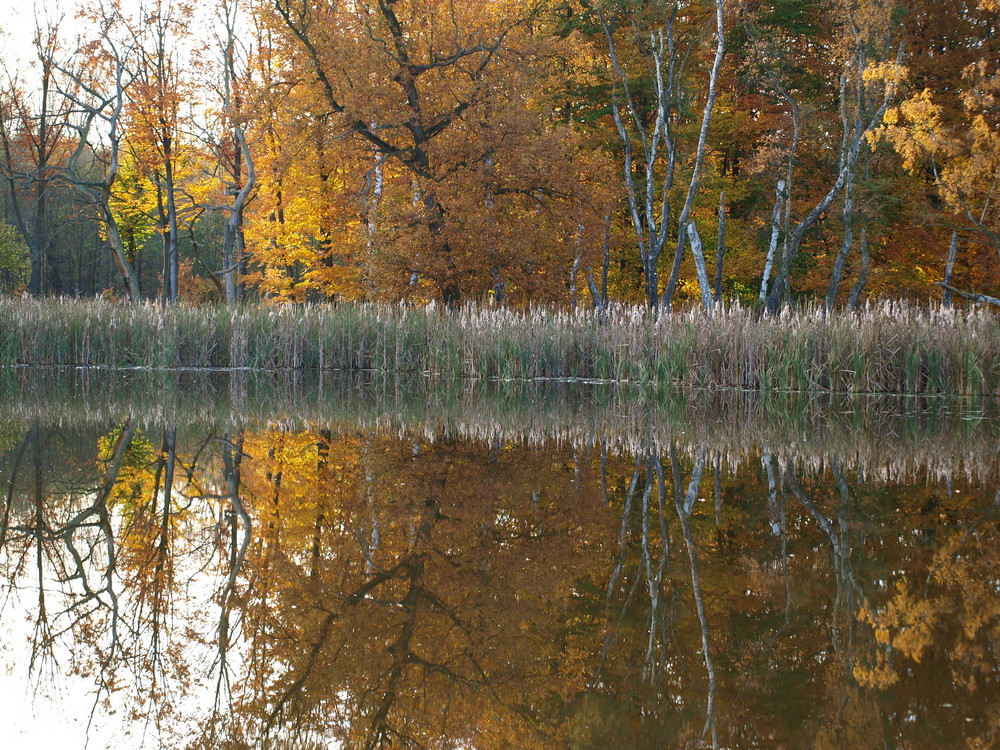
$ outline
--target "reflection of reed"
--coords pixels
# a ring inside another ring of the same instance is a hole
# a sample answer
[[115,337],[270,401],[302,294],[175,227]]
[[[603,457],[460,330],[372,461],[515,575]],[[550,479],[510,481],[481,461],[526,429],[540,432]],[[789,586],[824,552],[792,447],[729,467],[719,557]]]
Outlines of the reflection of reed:
[[583,447],[605,445],[614,452],[640,453],[649,445],[665,447],[674,439],[688,452],[707,447],[734,468],[769,448],[809,468],[823,469],[836,454],[843,465],[872,480],[889,481],[927,472],[937,476],[993,476],[1000,468],[995,446],[1000,442],[1000,408],[995,400],[813,394],[773,394],[739,391],[690,391],[653,394],[622,386],[555,383],[476,383],[467,387],[439,388],[422,379],[383,379],[327,378],[321,381],[278,375],[162,373],[86,373],[81,371],[37,373],[7,370],[0,377],[0,406],[9,419],[65,425],[104,424],[127,417],[140,424],[280,425],[285,428],[376,430],[432,439],[451,437],[491,444],[497,440],[532,445],[553,443]]

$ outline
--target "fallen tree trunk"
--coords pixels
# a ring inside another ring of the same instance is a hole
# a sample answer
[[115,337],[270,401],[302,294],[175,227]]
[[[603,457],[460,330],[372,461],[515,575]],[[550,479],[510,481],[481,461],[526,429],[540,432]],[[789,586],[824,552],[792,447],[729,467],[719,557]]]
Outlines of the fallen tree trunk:
[[1000,298],[993,297],[991,296],[963,291],[943,282],[937,282],[936,285],[953,294],[963,298],[996,306],[1000,306]]

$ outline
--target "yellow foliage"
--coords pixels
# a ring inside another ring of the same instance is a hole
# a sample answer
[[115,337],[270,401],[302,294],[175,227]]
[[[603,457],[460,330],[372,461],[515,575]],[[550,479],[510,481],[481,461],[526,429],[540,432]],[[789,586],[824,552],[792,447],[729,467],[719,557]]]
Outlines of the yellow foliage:
[[894,61],[872,62],[865,69],[863,73],[863,79],[867,82],[883,82],[895,86],[906,80],[908,76],[908,69],[904,66]]
[[[125,453],[112,491],[109,497],[109,505],[124,504],[126,508],[133,507],[142,499],[148,498],[152,493],[154,478],[150,469],[156,457],[156,452],[151,442],[140,432],[136,431]],[[115,451],[115,445],[121,433],[121,428],[116,429],[98,439],[98,461],[104,463],[110,461]]]

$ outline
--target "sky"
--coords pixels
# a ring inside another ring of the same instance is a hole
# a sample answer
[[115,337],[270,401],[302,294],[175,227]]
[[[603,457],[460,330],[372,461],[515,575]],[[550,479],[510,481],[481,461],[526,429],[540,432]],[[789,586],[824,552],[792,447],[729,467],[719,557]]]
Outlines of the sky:
[[[78,18],[80,7],[86,4],[93,4],[97,0],[0,0],[0,58],[7,70],[24,69],[35,57],[32,41],[36,30],[36,16],[54,21],[61,17],[61,35],[67,48],[73,49],[75,38],[89,30],[87,22]],[[144,5],[148,5],[156,0],[118,0],[125,14],[135,13]],[[201,20],[209,16],[213,6],[210,2],[196,5],[195,18]]]
[[[36,27],[36,16],[56,21],[61,15],[63,19],[61,27],[67,42],[85,29],[85,25],[76,18],[81,0],[0,0],[0,30],[2,34],[0,45],[6,67],[10,68],[15,67],[12,63],[16,60],[16,67],[22,67],[25,62],[34,59],[34,54],[32,42]],[[138,5],[138,0],[124,0],[123,6]]]

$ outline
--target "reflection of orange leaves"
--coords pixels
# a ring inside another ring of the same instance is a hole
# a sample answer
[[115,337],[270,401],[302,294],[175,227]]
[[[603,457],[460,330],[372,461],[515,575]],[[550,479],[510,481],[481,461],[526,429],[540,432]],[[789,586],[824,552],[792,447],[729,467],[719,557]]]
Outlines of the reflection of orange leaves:
[[876,640],[879,644],[891,648],[916,662],[920,661],[924,652],[932,642],[932,632],[938,615],[931,601],[921,596],[913,596],[904,580],[896,583],[896,593],[886,606],[875,612],[867,607],[862,607],[858,615],[858,619],[872,626]]
[[975,690],[982,676],[992,674],[997,660],[997,645],[1000,641],[1000,605],[993,584],[997,560],[996,539],[982,528],[977,533],[977,550],[968,550],[969,535],[957,535],[942,546],[935,555],[925,591],[923,585],[913,588],[904,580],[897,583],[894,594],[886,604],[876,609],[865,606],[858,612],[858,621],[870,625],[877,648],[867,662],[854,667],[854,676],[861,685],[884,688],[899,681],[895,660],[904,659],[915,664],[921,662],[931,650],[947,653],[953,683],[967,690]]
[[890,667],[884,653],[879,652],[875,666],[869,667],[858,664],[853,668],[853,675],[860,685],[871,688],[884,689],[897,683],[899,678],[895,670]]
[[895,594],[887,604],[877,610],[862,605],[857,616],[858,620],[871,626],[878,647],[874,655],[874,662],[867,665],[857,664],[853,670],[854,677],[861,685],[883,689],[896,683],[899,678],[890,658],[890,654],[919,663],[925,652],[933,644],[935,628],[942,614],[934,601],[912,593],[905,580],[897,581]]

